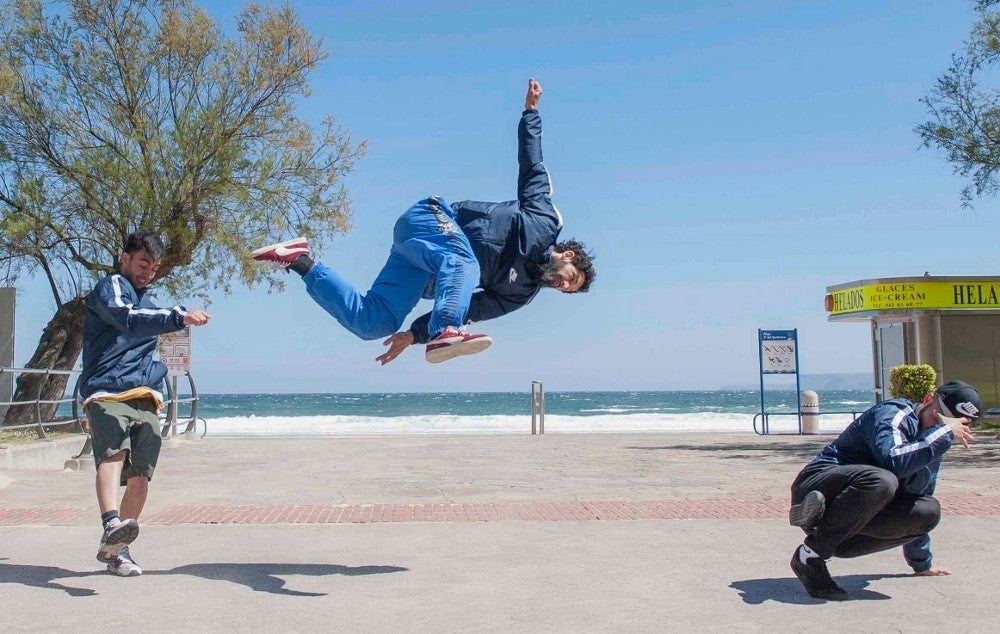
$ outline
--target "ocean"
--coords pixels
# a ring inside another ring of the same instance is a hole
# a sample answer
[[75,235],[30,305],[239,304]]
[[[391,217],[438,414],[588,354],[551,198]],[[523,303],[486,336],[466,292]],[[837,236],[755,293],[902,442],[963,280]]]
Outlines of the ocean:
[[[199,434],[205,425],[209,436],[306,436],[426,434],[523,434],[531,431],[530,394],[526,392],[297,394],[200,394],[197,411]],[[711,391],[587,392],[545,392],[545,433],[670,432],[753,432],[753,418],[760,410],[760,391]],[[874,402],[871,391],[833,390],[820,392],[820,432],[837,433]],[[795,391],[766,391],[765,402],[771,433],[784,433],[797,431]],[[190,417],[190,405],[181,404],[179,413],[181,418]]]

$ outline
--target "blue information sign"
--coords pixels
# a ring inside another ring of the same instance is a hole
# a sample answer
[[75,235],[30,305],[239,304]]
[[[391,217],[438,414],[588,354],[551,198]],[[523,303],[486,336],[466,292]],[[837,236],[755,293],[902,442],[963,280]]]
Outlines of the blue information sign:
[[800,380],[798,364],[797,335],[797,329],[783,330],[768,330],[758,329],[760,369],[760,389],[762,428],[764,434],[768,433],[768,414],[765,410],[764,387],[764,376],[770,374],[794,374],[796,379],[797,410],[799,433],[802,433]]

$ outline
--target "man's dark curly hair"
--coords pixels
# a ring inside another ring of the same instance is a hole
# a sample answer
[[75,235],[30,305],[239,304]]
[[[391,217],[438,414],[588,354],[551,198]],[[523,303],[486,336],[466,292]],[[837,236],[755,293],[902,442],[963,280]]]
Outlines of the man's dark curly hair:
[[164,254],[165,248],[163,241],[156,232],[140,230],[131,233],[126,237],[123,247],[123,252],[130,254],[144,250],[156,261],[161,260]]
[[567,251],[574,251],[574,256],[571,262],[579,271],[585,275],[585,280],[583,284],[576,292],[588,292],[596,277],[596,272],[593,265],[593,260],[597,257],[582,243],[571,239],[557,243],[554,247],[554,250],[559,253],[563,253]]

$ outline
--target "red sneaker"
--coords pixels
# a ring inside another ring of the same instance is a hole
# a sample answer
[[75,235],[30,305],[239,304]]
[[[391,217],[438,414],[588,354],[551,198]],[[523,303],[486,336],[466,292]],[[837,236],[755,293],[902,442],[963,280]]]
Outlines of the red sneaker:
[[475,354],[484,350],[492,344],[492,338],[484,334],[470,334],[449,325],[439,336],[428,342],[426,346],[425,357],[429,363],[439,363],[461,355]]
[[309,255],[309,247],[306,239],[298,236],[297,238],[263,247],[250,253],[251,258],[258,261],[266,262],[270,262],[282,268],[288,268],[300,255]]

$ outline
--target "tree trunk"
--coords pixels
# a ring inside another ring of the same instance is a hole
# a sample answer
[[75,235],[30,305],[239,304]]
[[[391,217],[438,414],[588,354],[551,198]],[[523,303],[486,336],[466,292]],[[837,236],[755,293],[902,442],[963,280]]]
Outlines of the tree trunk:
[[[78,297],[61,305],[44,330],[34,354],[25,367],[35,369],[73,370],[82,349],[83,339],[83,324],[85,312],[85,297]],[[12,401],[54,400],[63,399],[71,375],[20,374]],[[37,423],[38,419],[35,404],[10,406],[3,421],[3,425],[16,425]],[[55,416],[59,404],[42,404],[41,409],[42,422],[47,422]]]

